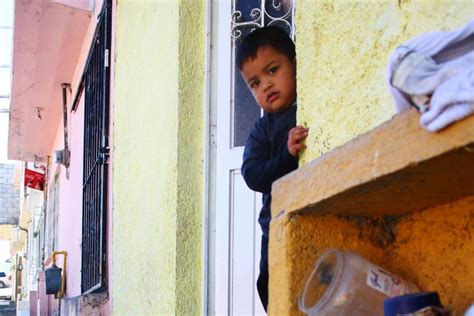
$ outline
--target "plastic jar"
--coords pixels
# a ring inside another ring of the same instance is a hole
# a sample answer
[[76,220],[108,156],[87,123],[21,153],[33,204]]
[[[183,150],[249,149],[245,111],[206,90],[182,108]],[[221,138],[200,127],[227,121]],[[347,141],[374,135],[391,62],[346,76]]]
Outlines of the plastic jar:
[[320,316],[329,315],[340,316],[345,315],[384,316],[384,300],[388,298],[419,291],[415,285],[400,278],[380,267],[369,262],[355,253],[331,249],[324,252],[316,262],[315,266],[308,278],[299,299],[299,309],[308,315],[316,315]]

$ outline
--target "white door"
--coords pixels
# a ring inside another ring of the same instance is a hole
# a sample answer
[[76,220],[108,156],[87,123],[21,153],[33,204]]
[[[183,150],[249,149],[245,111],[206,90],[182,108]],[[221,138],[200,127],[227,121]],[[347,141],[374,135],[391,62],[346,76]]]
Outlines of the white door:
[[231,34],[231,15],[232,5],[230,1],[223,1],[219,3],[218,41],[217,118],[216,209],[216,265],[215,310],[217,315],[247,315],[264,314],[258,295],[256,287],[256,281],[259,271],[261,231],[257,221],[261,203],[261,195],[253,192],[247,187],[240,173],[244,144],[246,136],[242,136],[250,128],[260,115],[260,111],[257,105],[250,103],[254,107],[248,107],[247,119],[243,121],[235,118],[236,110],[234,100],[233,76],[235,69],[231,65],[233,58],[233,48]]
[[211,84],[217,92],[214,107],[217,112],[216,144],[217,148],[216,161],[215,256],[215,269],[214,300],[214,312],[219,315],[254,315],[265,314],[257,292],[256,283],[259,272],[261,229],[257,221],[261,205],[261,194],[251,191],[247,186],[240,172],[245,141],[253,125],[262,113],[252,97],[234,64],[235,50],[242,38],[254,28],[269,24],[282,24],[292,35],[293,5],[291,0],[221,0],[212,3],[218,7],[213,9],[214,16],[212,22],[218,25],[213,27],[214,46],[214,66],[215,74],[211,78],[217,82]]

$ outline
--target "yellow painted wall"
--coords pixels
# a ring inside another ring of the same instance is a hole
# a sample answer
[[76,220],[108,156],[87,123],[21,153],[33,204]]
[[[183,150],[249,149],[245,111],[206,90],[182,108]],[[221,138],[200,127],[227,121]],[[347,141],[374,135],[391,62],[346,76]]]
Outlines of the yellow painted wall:
[[0,240],[11,240],[11,230],[12,230],[14,226],[12,225],[0,225]]
[[204,1],[139,1],[119,0],[117,4],[114,108],[113,181],[114,197],[113,222],[113,251],[112,310],[115,315],[151,315],[166,314],[195,315],[200,313],[201,308],[202,242],[201,238],[204,191],[203,185],[204,169],[204,82],[205,12]]
[[[296,13],[298,74],[298,122],[310,128],[306,151],[302,156],[301,163],[306,163],[378,125],[395,114],[393,102],[387,88],[385,77],[387,58],[395,47],[417,34],[438,29],[447,30],[462,26],[471,19],[474,6],[473,1],[326,1],[298,0]],[[447,306],[454,308],[455,315],[461,314],[473,300],[474,262],[471,255],[474,251],[473,228],[474,197],[469,197],[446,205],[442,205],[413,214],[391,219],[373,218],[345,218],[332,215],[316,216],[303,215],[292,216],[281,230],[272,229],[270,247],[270,300],[269,313],[273,315],[298,314],[297,299],[305,276],[323,250],[333,247],[356,251],[375,263],[380,264],[414,282],[423,290],[438,290],[442,300]]]
[[296,12],[297,39],[296,39],[298,82],[298,122],[310,127],[310,133],[306,142],[308,147],[302,158],[303,164],[363,133],[391,118],[395,113],[393,102],[387,88],[385,77],[388,56],[396,47],[415,35],[425,32],[437,30],[449,30],[462,26],[473,17],[474,4],[471,0],[460,1],[442,0],[422,1],[398,0],[384,1],[366,0],[362,1],[332,0],[298,0]]
[[206,9],[204,0],[182,0],[180,4],[179,17],[180,24],[179,33],[179,100],[178,123],[177,200],[177,246],[176,253],[177,257],[176,286],[177,305],[176,310],[177,315],[196,315],[201,314],[202,274],[203,244],[202,246],[203,214],[205,191],[203,186],[205,173],[204,159],[205,155],[205,119],[206,115],[205,98],[205,52],[206,42],[205,33]]
[[[374,263],[382,266],[417,285],[422,291],[438,291],[443,304],[453,309],[456,315],[461,315],[472,302],[474,295],[474,260],[472,256],[474,249],[473,229],[474,225],[474,197],[469,197],[455,202],[396,218],[348,218],[332,215],[292,216],[290,220],[286,221],[280,233],[284,238],[270,244],[270,263],[277,262],[276,268],[270,270],[271,275],[278,275],[275,279],[270,278],[270,315],[303,314],[298,310],[297,301],[306,277],[313,267],[316,260],[324,250],[331,248],[354,251]],[[280,265],[282,256],[287,259]],[[286,247],[286,253],[281,252],[282,247]],[[273,231],[271,238],[277,234]],[[291,273],[285,272],[287,268]]]

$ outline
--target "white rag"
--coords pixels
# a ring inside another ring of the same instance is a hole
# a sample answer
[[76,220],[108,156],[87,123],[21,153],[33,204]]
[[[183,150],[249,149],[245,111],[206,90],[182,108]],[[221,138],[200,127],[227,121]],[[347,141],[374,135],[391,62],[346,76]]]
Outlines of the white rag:
[[471,305],[465,313],[465,316],[474,316],[474,304],[472,305]]
[[422,114],[420,118],[420,124],[431,132],[435,132],[465,117],[474,113],[474,19],[463,28],[452,32],[433,32],[414,37],[396,49],[389,59],[388,72],[388,80],[390,92],[394,96],[397,112],[401,112],[412,106],[417,107]]

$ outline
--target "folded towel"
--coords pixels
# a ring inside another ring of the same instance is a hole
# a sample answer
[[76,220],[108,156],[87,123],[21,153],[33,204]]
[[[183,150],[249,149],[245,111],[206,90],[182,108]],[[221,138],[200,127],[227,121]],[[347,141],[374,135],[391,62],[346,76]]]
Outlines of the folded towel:
[[431,132],[435,132],[460,119],[474,113],[474,19],[460,30],[449,32],[436,32],[425,34],[415,37],[396,49],[389,60],[388,73],[389,89],[394,97],[397,111],[400,112],[412,106],[416,106],[422,114],[420,121],[421,125]]
[[440,130],[449,125],[474,113],[474,66],[471,67],[439,85],[434,92],[431,98],[429,110],[422,114],[420,118],[421,125],[431,132],[435,132]]

